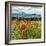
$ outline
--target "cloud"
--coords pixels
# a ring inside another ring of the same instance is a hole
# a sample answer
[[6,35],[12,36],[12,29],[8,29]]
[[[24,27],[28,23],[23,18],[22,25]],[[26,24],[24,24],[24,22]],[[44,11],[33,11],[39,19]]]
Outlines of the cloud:
[[41,9],[39,8],[29,7],[25,6],[27,7],[23,6],[12,6],[12,13],[15,13],[24,12],[28,14],[29,12],[29,14],[34,13],[40,14],[41,13]]

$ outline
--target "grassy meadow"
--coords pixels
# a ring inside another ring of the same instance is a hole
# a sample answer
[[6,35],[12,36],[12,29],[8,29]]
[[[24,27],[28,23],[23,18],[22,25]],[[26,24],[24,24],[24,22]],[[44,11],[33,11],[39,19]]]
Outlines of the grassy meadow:
[[37,39],[41,38],[41,21],[39,20],[33,21],[35,20],[28,20],[22,19],[24,20],[13,19],[11,23],[13,23],[11,25],[12,37],[13,40],[20,39]]

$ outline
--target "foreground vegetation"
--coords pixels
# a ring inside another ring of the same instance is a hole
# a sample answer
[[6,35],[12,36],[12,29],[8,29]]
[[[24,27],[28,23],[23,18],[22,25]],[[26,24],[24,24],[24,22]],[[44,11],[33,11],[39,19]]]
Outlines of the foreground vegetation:
[[18,39],[36,39],[41,38],[41,21],[39,20],[40,21],[36,21],[24,20],[20,20],[14,19],[16,20],[12,20],[11,28],[12,34],[12,39],[15,39],[13,40]]

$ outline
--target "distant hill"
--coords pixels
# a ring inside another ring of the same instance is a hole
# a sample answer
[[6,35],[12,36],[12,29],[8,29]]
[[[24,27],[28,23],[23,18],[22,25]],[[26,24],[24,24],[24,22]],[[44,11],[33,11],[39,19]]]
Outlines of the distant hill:
[[41,15],[36,13],[30,13],[20,12],[18,13],[12,13],[12,17],[16,17],[25,18],[41,18]]

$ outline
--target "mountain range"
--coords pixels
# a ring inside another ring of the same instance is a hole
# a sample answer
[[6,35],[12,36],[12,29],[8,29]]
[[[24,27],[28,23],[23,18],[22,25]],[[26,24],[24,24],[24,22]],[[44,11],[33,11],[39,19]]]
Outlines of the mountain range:
[[17,13],[12,13],[12,17],[17,17],[28,18],[35,18],[33,17],[40,18],[41,16],[42,15],[35,13],[27,13],[23,12],[19,12]]

